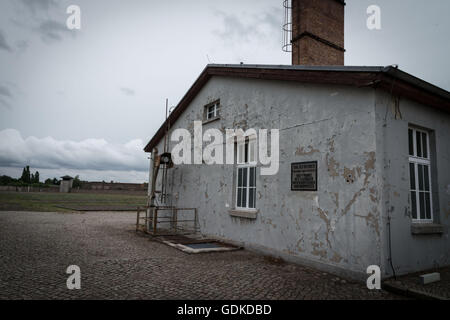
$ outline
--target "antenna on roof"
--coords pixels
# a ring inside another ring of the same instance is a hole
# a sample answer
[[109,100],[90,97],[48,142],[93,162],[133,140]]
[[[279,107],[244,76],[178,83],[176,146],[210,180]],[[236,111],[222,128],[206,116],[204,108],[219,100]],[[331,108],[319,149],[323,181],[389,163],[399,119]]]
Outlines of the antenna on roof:
[[166,115],[165,120],[166,130],[164,138],[164,151],[165,153],[168,152],[168,133],[169,129],[168,116],[168,111],[169,113],[168,106],[168,99],[166,99]]

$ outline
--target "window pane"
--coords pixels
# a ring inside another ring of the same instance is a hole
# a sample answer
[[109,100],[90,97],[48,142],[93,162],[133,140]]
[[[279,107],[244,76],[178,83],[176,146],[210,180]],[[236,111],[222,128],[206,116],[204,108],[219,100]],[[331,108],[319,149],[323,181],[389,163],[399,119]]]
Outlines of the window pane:
[[248,163],[249,161],[249,144],[248,140],[245,144],[245,163]]
[[241,179],[240,178],[240,183],[239,187],[246,187],[247,185],[247,168],[242,168],[240,170],[239,168]]
[[419,190],[422,191],[424,190],[424,185],[423,172],[423,168],[424,166],[419,164],[418,167],[418,172],[419,186]]
[[410,163],[409,165],[410,167],[410,184],[411,190],[415,190],[416,189],[415,176],[415,167],[414,163]]
[[417,204],[416,193],[417,192],[413,191],[411,193],[411,205],[412,217],[413,219],[417,219]]
[[422,150],[421,143],[422,139],[421,138],[421,134],[420,132],[416,132],[416,136],[417,152],[417,157],[422,157]]
[[237,197],[237,207],[242,207],[242,188],[238,188]]
[[256,146],[255,141],[251,141],[249,144],[249,150],[250,148],[249,152],[250,154],[249,158],[249,162],[256,162],[255,152]]
[[411,129],[408,130],[409,142],[409,154],[410,156],[414,156],[414,149],[413,134],[413,130]]
[[425,194],[426,208],[426,219],[431,219],[431,209],[430,198],[430,194],[428,193]]
[[244,169],[238,169],[238,187],[242,187],[243,185],[242,174],[243,174],[242,170]]
[[243,182],[243,186],[246,187],[248,186],[247,174],[248,168],[242,168],[243,176],[242,180]]
[[428,148],[427,139],[427,135],[426,133],[422,133],[422,146],[423,156],[424,158],[428,158]]
[[425,214],[425,194],[424,192],[420,192],[419,194],[420,208],[420,219],[425,219],[426,215]]
[[216,117],[219,116],[219,109],[220,105],[218,104],[216,104],[215,109],[215,115]]
[[251,188],[249,191],[249,208],[256,208],[255,202],[256,190],[255,188]]
[[238,163],[240,164],[244,163],[244,157],[243,159],[244,153],[244,146],[241,142],[241,144],[238,144]]
[[429,172],[429,166],[425,166],[424,164],[423,168],[424,172],[425,191],[430,191],[430,187]]
[[242,169],[243,173],[243,184],[244,186],[242,194],[242,207],[247,207],[247,198],[248,180],[248,168],[244,168]]
[[256,187],[256,168],[250,168],[250,179],[249,186],[252,187]]

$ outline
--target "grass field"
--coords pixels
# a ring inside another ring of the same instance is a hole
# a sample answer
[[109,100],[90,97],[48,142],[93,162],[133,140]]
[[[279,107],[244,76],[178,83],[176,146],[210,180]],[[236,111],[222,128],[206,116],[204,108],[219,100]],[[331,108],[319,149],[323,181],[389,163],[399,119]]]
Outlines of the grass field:
[[71,193],[67,194],[61,193],[31,193],[9,192],[0,192],[0,211],[26,211],[49,212],[71,212],[85,208],[98,208],[99,211],[117,208],[121,210],[128,208],[134,210],[139,206],[145,206],[147,201],[147,196],[133,195],[109,194],[91,194]]

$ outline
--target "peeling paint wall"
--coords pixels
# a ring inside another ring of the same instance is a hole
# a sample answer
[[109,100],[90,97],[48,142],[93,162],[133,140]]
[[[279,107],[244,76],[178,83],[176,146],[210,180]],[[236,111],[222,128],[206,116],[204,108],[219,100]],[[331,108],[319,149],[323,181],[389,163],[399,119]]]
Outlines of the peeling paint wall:
[[[302,84],[291,82],[213,77],[204,87],[172,129],[187,128],[193,133],[193,121],[202,119],[204,106],[220,98],[221,103],[221,120],[204,125],[203,132],[210,128],[226,129],[231,128],[280,129],[280,170],[277,176],[257,176],[257,207],[259,211],[256,220],[231,217],[229,211],[234,208],[234,189],[235,167],[227,165],[182,165],[171,170],[173,204],[179,207],[198,207],[201,230],[205,234],[231,240],[287,258],[327,269],[364,277],[369,265],[382,265],[382,249],[381,200],[382,186],[375,172],[379,161],[377,153],[375,101],[375,90],[367,88],[357,88],[341,86]],[[318,192],[291,192],[291,162],[318,161]],[[161,141],[159,150],[163,149]]]
[[[377,171],[381,193],[383,238],[382,252],[385,275],[392,275],[392,269],[389,262],[389,243],[388,216],[391,216],[392,254],[392,262],[397,274],[402,274],[450,265],[450,240],[449,236],[450,218],[450,194],[447,189],[450,184],[450,114],[417,103],[404,98],[400,98],[398,108],[395,108],[395,100],[386,92],[377,90],[376,97],[377,147],[378,152]],[[413,235],[411,229],[412,224],[409,193],[410,189],[408,143],[408,125],[419,126],[432,131],[430,145],[432,156],[431,164],[432,168],[433,205],[434,223],[443,226],[443,235]]]

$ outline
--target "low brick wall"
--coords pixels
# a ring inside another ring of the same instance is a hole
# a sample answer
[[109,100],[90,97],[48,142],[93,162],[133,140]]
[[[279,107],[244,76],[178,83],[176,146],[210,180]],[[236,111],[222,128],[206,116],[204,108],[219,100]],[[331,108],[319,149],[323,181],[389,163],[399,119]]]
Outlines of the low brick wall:
[[[120,194],[133,195],[146,196],[148,192],[147,193],[147,189],[138,190],[112,189],[89,189],[84,187],[82,188],[75,188],[71,189],[70,193],[93,194]],[[60,191],[59,186],[52,186],[44,188],[32,187],[26,187],[4,186],[0,186],[0,192],[32,192],[55,193],[59,193]]]
[[111,190],[120,191],[147,192],[148,188],[147,184],[122,183],[118,183],[96,182],[88,182],[82,184],[81,189],[86,190]]
[[145,196],[147,195],[147,191],[140,191],[120,190],[112,190],[92,189],[87,189],[81,188],[83,189],[77,189],[75,188],[71,190],[71,193],[92,194],[119,194],[136,195],[140,195]]
[[19,192],[42,192],[55,193],[59,192],[59,186],[51,186],[43,188],[37,187],[26,187],[6,186],[0,186],[0,191]]

